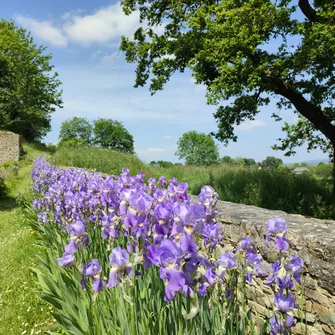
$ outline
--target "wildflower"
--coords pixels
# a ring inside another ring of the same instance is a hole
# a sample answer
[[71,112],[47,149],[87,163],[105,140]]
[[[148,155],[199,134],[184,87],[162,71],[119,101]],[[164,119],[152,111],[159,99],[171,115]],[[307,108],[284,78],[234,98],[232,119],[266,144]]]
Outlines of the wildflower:
[[115,247],[109,257],[110,261],[111,269],[110,268],[109,280],[106,286],[109,288],[112,288],[121,283],[122,278],[125,272],[132,280],[133,276],[133,265],[129,263],[129,256],[128,252],[124,249],[120,247]]
[[84,265],[83,269],[83,273],[85,277],[93,277],[93,284],[92,286],[94,291],[98,292],[102,290],[104,286],[104,283],[102,279],[100,279],[100,274],[102,269],[97,259],[92,259],[88,264]]
[[278,250],[287,250],[289,247],[289,242],[286,237],[286,233],[287,225],[286,220],[281,218],[273,218],[275,219],[271,219],[266,222],[267,232],[265,240],[267,242],[271,241],[270,240],[270,236],[275,235],[275,239],[274,241],[275,245]]
[[58,258],[58,263],[59,265],[64,267],[73,265],[75,261],[75,257],[70,253],[65,252],[61,258]]

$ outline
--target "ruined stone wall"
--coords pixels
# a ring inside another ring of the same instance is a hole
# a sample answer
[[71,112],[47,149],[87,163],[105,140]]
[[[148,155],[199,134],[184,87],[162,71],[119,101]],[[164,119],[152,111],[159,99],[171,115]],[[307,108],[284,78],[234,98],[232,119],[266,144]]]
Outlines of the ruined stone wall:
[[[295,315],[298,321],[294,329],[294,334],[309,334],[313,335],[328,334],[335,334],[335,221],[308,218],[298,215],[291,215],[281,211],[268,210],[252,206],[220,201],[217,206],[221,214],[218,220],[223,227],[224,244],[227,249],[234,246],[244,237],[248,235],[254,240],[265,261],[274,262],[277,258],[277,251],[269,244],[263,243],[266,232],[265,222],[269,219],[279,217],[286,219],[288,223],[288,238],[290,242],[292,251],[304,260],[306,267],[304,290],[305,290],[305,303],[300,302],[303,312]],[[250,306],[261,315],[270,316],[273,304],[273,294],[270,288],[262,284],[261,280],[254,280],[247,294],[250,301]],[[307,333],[305,325],[307,320]]]
[[18,161],[20,156],[20,135],[10,132],[4,131],[0,131],[0,165],[5,162],[10,161]]

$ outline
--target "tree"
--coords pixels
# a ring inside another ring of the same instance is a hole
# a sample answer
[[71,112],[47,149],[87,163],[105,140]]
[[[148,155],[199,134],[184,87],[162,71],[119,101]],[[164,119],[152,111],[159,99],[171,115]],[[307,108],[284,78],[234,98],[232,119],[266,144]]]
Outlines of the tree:
[[256,165],[256,161],[254,159],[250,158],[243,158],[244,162],[244,165],[248,167],[250,167]]
[[99,145],[104,148],[117,150],[122,151],[128,153],[134,153],[134,142],[133,137],[126,129],[121,122],[115,120],[99,118],[93,122],[94,124],[93,132],[94,134],[94,144]]
[[157,165],[158,163],[159,167],[168,168],[173,166],[173,163],[168,161],[159,160],[158,162],[157,160]]
[[233,165],[241,167],[243,167],[245,163],[244,162],[244,158],[243,158],[239,156],[237,157],[235,157],[233,161]]
[[279,165],[283,164],[283,161],[281,159],[271,156],[267,156],[265,160],[262,161],[262,167],[264,168],[275,169],[279,167]]
[[61,92],[59,89],[61,83],[58,79],[58,75],[50,64],[51,56],[43,52],[47,49],[43,46],[37,46],[29,34],[23,28],[17,28],[12,21],[9,22],[2,19],[0,22],[0,129],[12,131],[23,135],[26,139],[33,140],[41,139],[51,128],[51,115],[57,107],[62,107]]
[[221,163],[223,163],[227,164],[232,165],[233,159],[229,156],[223,156],[221,159]]
[[[206,85],[208,103],[219,106],[215,115],[219,127],[214,136],[226,144],[230,140],[236,141],[237,137],[234,132],[234,127],[246,120],[253,120],[262,106],[269,104],[271,98],[277,98],[278,108],[293,108],[299,115],[298,123],[291,125],[286,122],[283,129],[288,135],[273,148],[287,151],[286,155],[293,155],[297,146],[307,143],[309,150],[320,148],[334,157],[335,153],[335,116],[333,102],[335,95],[335,25],[333,0],[314,0],[314,9],[308,0],[284,1],[259,0],[239,1],[234,0],[218,1],[154,0],[150,1],[124,0],[121,4],[126,15],[139,9],[141,21],[146,23],[147,29],[141,27],[135,32],[133,40],[123,36],[120,47],[126,54],[126,61],[137,64],[135,87],[142,86],[150,79],[150,89],[152,93],[162,89],[174,72],[184,72],[186,68],[190,69],[197,84]],[[281,120],[278,112],[271,114],[277,120]],[[159,25],[164,29],[154,29]]]
[[89,144],[91,141],[92,132],[92,128],[91,124],[86,120],[88,119],[78,117],[74,117],[71,119],[66,120],[62,123],[60,132],[59,137],[60,142],[65,142],[74,139],[80,139],[84,141],[85,143]]
[[218,147],[214,141],[211,137],[203,133],[199,133],[195,131],[191,131],[184,133],[177,143],[178,149],[175,154],[181,159],[185,159],[186,165],[208,165],[213,164],[218,162],[219,156]]

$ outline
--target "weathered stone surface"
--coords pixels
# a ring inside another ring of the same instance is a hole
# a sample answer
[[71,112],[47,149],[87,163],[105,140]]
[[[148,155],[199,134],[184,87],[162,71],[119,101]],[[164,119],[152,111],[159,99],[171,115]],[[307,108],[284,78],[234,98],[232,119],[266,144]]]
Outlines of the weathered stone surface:
[[313,309],[316,313],[321,321],[326,324],[330,325],[335,326],[335,313],[333,312],[328,308],[326,306],[318,304],[319,303],[314,303],[313,305]]
[[327,334],[335,335],[335,328],[327,325],[322,325],[322,327],[323,331]]
[[0,165],[5,162],[10,161],[18,161],[20,156],[20,136],[17,134],[10,132],[4,131],[0,131]]
[[272,263],[276,259],[277,253],[275,249],[269,245],[264,245],[264,237],[266,233],[265,221],[275,217],[281,217],[287,220],[288,224],[288,237],[291,243],[291,248],[300,256],[304,259],[306,266],[311,277],[316,281],[317,285],[328,291],[331,296],[335,296],[335,221],[318,219],[289,214],[282,211],[269,210],[252,206],[219,201],[217,207],[221,214],[217,221],[222,224],[224,239],[232,244],[236,244],[239,240],[247,235],[254,239],[260,251],[265,259]]
[[[302,309],[306,311],[301,313],[293,312],[299,322],[293,329],[293,334],[302,335],[309,334],[313,335],[326,334],[331,334],[335,326],[335,221],[308,218],[298,215],[291,215],[281,211],[274,211],[245,205],[219,201],[217,207],[221,214],[217,220],[223,227],[223,245],[220,247],[229,250],[236,246],[241,239],[248,235],[254,240],[257,247],[267,263],[275,261],[278,257],[278,253],[271,243],[264,245],[264,239],[266,232],[265,222],[270,218],[281,217],[287,220],[288,226],[288,237],[292,251],[302,257],[306,266],[306,271],[304,278],[305,302],[298,301]],[[260,315],[267,316],[271,313],[273,297],[273,293],[270,288],[262,284],[261,280],[255,279],[247,291],[250,306]]]
[[304,323],[300,322],[302,323],[297,323],[292,329],[293,334],[300,335],[322,335],[325,333],[317,328],[309,325],[306,326]]

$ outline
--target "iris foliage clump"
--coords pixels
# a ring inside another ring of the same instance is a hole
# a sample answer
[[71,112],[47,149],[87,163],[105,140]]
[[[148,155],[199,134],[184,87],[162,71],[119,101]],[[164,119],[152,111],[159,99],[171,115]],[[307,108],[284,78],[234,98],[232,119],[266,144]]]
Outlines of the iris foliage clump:
[[[290,253],[285,219],[268,219],[265,243],[273,243],[279,251],[279,259],[267,267],[250,237],[244,238],[232,251],[223,251],[223,230],[217,222],[218,212],[215,206],[219,195],[209,186],[203,186],[196,202],[188,195],[188,185],[173,178],[168,183],[163,176],[156,180],[152,178],[146,184],[142,172],[133,177],[125,167],[118,177],[103,177],[97,173],[80,169],[61,170],[40,158],[35,161],[32,173],[33,190],[36,194],[33,206],[38,218],[35,228],[39,230],[45,252],[36,271],[42,290],[42,297],[53,305],[57,311],[55,317],[68,334],[150,334],[193,334],[197,335],[226,334],[289,334],[294,322],[293,311],[298,307],[295,293],[300,283],[303,260]],[[258,323],[248,304],[246,290],[255,277],[261,278],[265,284],[272,288],[274,293],[273,308],[262,324]]]

